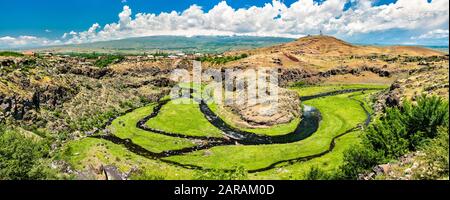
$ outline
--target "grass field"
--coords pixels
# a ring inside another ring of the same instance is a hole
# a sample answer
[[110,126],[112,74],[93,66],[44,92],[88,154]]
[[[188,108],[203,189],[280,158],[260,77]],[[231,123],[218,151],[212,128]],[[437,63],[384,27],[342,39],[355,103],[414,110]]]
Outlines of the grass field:
[[156,179],[156,180],[165,179],[175,180],[180,179],[188,179],[192,178],[192,170],[189,170],[173,166],[159,161],[146,158],[135,154],[129,151],[123,146],[114,144],[108,141],[94,138],[86,138],[78,141],[73,141],[67,144],[61,154],[57,158],[66,160],[74,169],[82,171],[85,170],[90,170],[90,168],[97,168],[101,165],[114,165],[122,172],[129,172],[134,167],[138,167],[140,172],[131,177],[133,179],[145,179],[149,180]]
[[230,169],[236,166],[242,166],[248,170],[252,170],[266,167],[278,161],[317,154],[324,151],[328,148],[332,138],[356,126],[365,120],[366,116],[363,110],[357,102],[348,98],[349,94],[334,96],[320,98],[304,102],[305,104],[316,107],[321,111],[323,119],[317,132],[308,138],[298,142],[287,144],[261,145],[245,146],[221,146],[212,148],[208,150],[204,150],[181,156],[175,156],[169,157],[166,159],[186,164],[194,164],[208,168],[223,169]]
[[360,139],[359,137],[361,133],[360,131],[355,131],[339,138],[336,141],[336,145],[333,151],[321,157],[312,159],[308,161],[303,162],[299,162],[292,165],[283,166],[273,169],[267,171],[250,174],[249,179],[276,180],[301,180],[305,179],[306,174],[312,167],[316,167],[326,172],[331,172],[335,170],[340,167],[343,162],[343,155],[344,151],[350,148],[354,145],[359,143]]
[[135,110],[114,120],[109,128],[113,134],[120,138],[125,139],[131,139],[132,142],[152,152],[158,153],[167,150],[175,150],[193,146],[195,145],[190,140],[172,137],[167,136],[153,133],[142,130],[136,127],[137,122],[142,119],[148,115],[153,111],[154,105],[150,105]]
[[[125,147],[100,139],[88,138],[68,143],[59,156],[68,162],[77,170],[86,170],[100,164],[117,166],[121,172],[128,172],[134,167],[141,169],[130,178],[133,179],[192,179],[197,171],[184,168],[165,163],[165,161],[173,161],[183,164],[188,164],[202,167],[206,169],[230,169],[241,166],[248,170],[255,170],[267,167],[277,162],[282,162],[270,170],[249,174],[249,179],[304,179],[306,174],[313,166],[325,171],[332,171],[339,167],[342,163],[344,151],[359,142],[360,131],[354,131],[337,139],[335,148],[330,152],[320,157],[301,162],[289,163],[282,161],[318,154],[327,150],[333,138],[364,122],[367,116],[357,100],[364,101],[364,107],[371,112],[370,96],[379,91],[373,90],[318,98],[306,101],[301,103],[317,108],[322,113],[322,119],[318,131],[304,140],[287,144],[259,145],[237,145],[219,146],[182,155],[167,157],[160,160],[153,160],[135,154],[129,151]],[[194,142],[190,140],[166,136],[145,131],[136,127],[136,123],[151,113],[155,104],[137,109],[114,120],[108,128],[117,136],[123,139],[129,139],[134,143],[150,151],[157,153],[167,150],[175,150],[195,146]],[[167,131],[195,136],[201,136],[222,137],[221,132],[208,122],[200,111],[197,104],[177,104],[176,100],[163,106],[158,116],[148,121],[147,126]],[[343,89],[358,88],[384,89],[386,86],[354,85],[341,85],[337,86],[327,85],[323,86],[308,87],[304,89],[294,89],[304,96]],[[243,129],[254,133],[270,135],[284,134],[294,130],[299,121],[265,129]],[[218,112],[216,105],[210,104],[211,110]]]
[[183,104],[183,99],[178,99],[171,101],[162,107],[159,114],[154,118],[149,120],[146,124],[147,126],[168,132],[182,134],[192,136],[224,137],[223,136],[222,132],[214,126],[210,124],[204,116],[199,109],[199,105],[195,103]]

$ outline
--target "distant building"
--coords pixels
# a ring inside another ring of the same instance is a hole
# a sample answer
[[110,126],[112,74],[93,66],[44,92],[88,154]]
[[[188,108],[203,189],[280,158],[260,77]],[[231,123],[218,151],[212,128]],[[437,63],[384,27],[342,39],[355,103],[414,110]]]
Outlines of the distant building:
[[35,52],[31,51],[24,51],[22,54],[26,56],[35,56]]

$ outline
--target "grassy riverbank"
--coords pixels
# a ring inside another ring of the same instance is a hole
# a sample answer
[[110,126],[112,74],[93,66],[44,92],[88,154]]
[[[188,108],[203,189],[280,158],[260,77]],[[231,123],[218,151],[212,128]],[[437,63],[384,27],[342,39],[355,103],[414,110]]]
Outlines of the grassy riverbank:
[[[195,174],[202,171],[187,169],[169,164],[163,161],[174,162],[202,167],[206,169],[234,169],[238,166],[251,171],[266,168],[263,172],[249,173],[248,179],[305,179],[306,174],[311,168],[316,167],[326,171],[333,171],[343,163],[343,151],[360,142],[359,131],[351,132],[335,140],[335,149],[321,156],[297,163],[295,159],[303,157],[316,155],[329,150],[330,144],[335,137],[363,123],[367,117],[358,100],[363,101],[366,109],[370,111],[369,97],[378,90],[373,91],[357,92],[313,99],[301,103],[317,108],[322,113],[322,119],[318,130],[308,138],[297,142],[286,144],[258,145],[237,145],[219,146],[182,155],[167,157],[161,161],[149,159],[135,154],[123,147],[101,139],[87,138],[67,144],[66,149],[60,156],[78,170],[89,170],[93,163],[115,165],[122,172],[130,171],[134,167],[139,168],[139,172],[133,173],[132,179],[195,179]],[[156,153],[168,150],[174,150],[195,146],[192,140],[166,136],[145,131],[136,127],[137,122],[150,114],[153,110],[155,104],[137,109],[114,120],[108,128],[115,135],[123,139],[129,139],[134,143],[148,150]],[[220,137],[222,133],[205,119],[197,104],[177,104],[177,102],[170,102],[163,106],[158,116],[148,121],[146,125],[161,130],[195,136],[205,136]],[[274,135],[281,134],[296,127],[282,126],[256,130],[244,130],[260,134]],[[308,94],[312,95],[329,91],[335,91],[343,86],[324,86],[323,91],[310,87]],[[345,89],[368,88],[367,85],[344,86]],[[211,104],[211,109],[217,111],[215,105]],[[283,162],[287,160],[293,160],[293,163]],[[372,86],[377,89],[382,86]]]
[[206,168],[223,169],[230,169],[236,166],[241,166],[248,170],[252,170],[267,167],[276,162],[286,160],[317,154],[327,150],[333,138],[338,135],[356,126],[365,120],[366,116],[364,111],[361,107],[358,102],[348,98],[349,94],[332,96],[315,99],[304,102],[305,104],[316,107],[322,114],[323,119],[317,132],[308,138],[298,142],[287,144],[261,145],[241,146],[221,146],[212,148],[208,150],[197,151],[186,155],[168,157],[167,160],[175,161],[185,164],[195,164]]

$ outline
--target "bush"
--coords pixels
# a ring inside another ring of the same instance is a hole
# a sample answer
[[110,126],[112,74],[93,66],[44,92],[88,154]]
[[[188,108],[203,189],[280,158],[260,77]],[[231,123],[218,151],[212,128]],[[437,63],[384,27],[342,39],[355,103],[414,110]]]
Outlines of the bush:
[[249,57],[248,56],[248,54],[244,54],[246,53],[237,56],[233,56],[217,57],[209,57],[211,56],[206,57],[202,57],[197,59],[197,61],[205,62],[209,62],[213,64],[224,64],[229,62],[234,61],[245,58]]
[[110,65],[110,64],[117,63],[123,60],[124,58],[124,56],[120,55],[107,55],[97,60],[94,64],[96,66],[100,68],[104,68]]
[[[436,137],[438,132],[438,127],[443,126],[448,126],[449,120],[449,107],[448,102],[446,102],[441,98],[436,96],[428,97],[422,96],[417,100],[417,105],[413,105],[408,102],[404,103],[403,107],[403,111],[406,117],[405,121],[409,132],[412,137],[408,138],[412,141],[413,148],[417,147],[421,143],[421,139],[432,138]],[[423,138],[419,134],[419,137],[414,136],[414,133],[418,133],[423,134]]]
[[308,85],[308,83],[304,81],[298,81],[300,82],[295,82],[290,86],[293,87],[303,87]]
[[370,149],[368,149],[363,146],[358,146],[347,150],[344,154],[344,163],[340,169],[342,174],[342,178],[347,179],[355,179],[358,175],[367,171],[384,159],[381,154]]
[[48,144],[28,138],[12,130],[7,130],[4,128],[0,128],[0,179],[7,180],[25,180],[46,179],[50,176],[49,172],[51,171],[43,158],[48,156],[49,150]]
[[438,127],[443,126],[448,126],[449,115],[448,112],[449,107],[448,103],[436,96],[430,97],[421,96],[418,100],[416,105],[414,105],[409,102],[404,102],[402,109],[396,108],[389,108],[384,116],[370,126],[367,130],[363,141],[367,147],[383,154],[384,157],[388,159],[394,159],[407,153],[407,152],[416,150],[423,142],[425,140],[436,137]]
[[[441,144],[445,143],[442,138],[432,139],[438,136],[438,128],[442,126],[448,127],[449,116],[448,111],[449,107],[448,102],[438,97],[427,97],[423,96],[418,99],[416,106],[409,102],[404,102],[403,108],[391,108],[387,109],[385,115],[368,127],[363,136],[362,146],[357,148],[352,148],[344,153],[344,163],[341,169],[342,173],[345,178],[355,178],[358,174],[363,173],[376,165],[399,157],[424,145],[427,141],[431,140]],[[447,174],[448,172],[448,133],[447,136],[447,152],[445,153],[445,145],[432,145],[428,151],[434,151],[435,156],[441,163],[445,162],[445,156],[447,156]],[[442,158],[439,157],[443,155],[442,153],[447,154]]]
[[404,115],[397,108],[393,108],[386,111],[386,116],[380,120],[376,121],[366,130],[363,140],[364,145],[370,149],[380,153],[383,158],[395,158],[402,155],[406,154],[410,150],[409,148],[410,144],[408,139],[408,133],[407,126],[404,121],[406,120]]
[[7,57],[5,56],[14,57],[20,57],[25,56],[21,53],[16,52],[2,51],[4,52],[0,52],[0,56],[4,56]]
[[305,174],[304,179],[307,180],[332,180],[334,179],[333,175],[326,172],[316,166],[314,166],[309,169],[309,171]]

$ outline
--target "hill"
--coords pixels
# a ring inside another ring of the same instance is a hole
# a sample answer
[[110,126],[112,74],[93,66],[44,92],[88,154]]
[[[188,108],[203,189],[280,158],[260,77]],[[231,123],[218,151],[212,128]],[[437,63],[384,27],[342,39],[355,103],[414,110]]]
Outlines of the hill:
[[269,47],[258,48],[250,50],[239,50],[227,52],[227,55],[232,56],[246,54],[250,56],[227,64],[229,66],[259,66],[271,67],[282,66],[283,68],[302,67],[309,69],[320,70],[326,70],[340,66],[357,67],[366,66],[370,63],[375,66],[379,66],[388,65],[394,63],[399,64],[393,61],[405,58],[410,59],[416,57],[420,57],[445,56],[444,52],[434,50],[426,48],[414,46],[383,46],[355,45],[330,36],[307,36],[294,41]]
[[235,36],[196,36],[192,37],[174,36],[151,36],[147,37],[131,38],[119,40],[107,41],[90,43],[73,45],[68,45],[46,48],[38,49],[38,51],[72,52],[70,51],[81,52],[93,52],[91,51],[110,53],[108,52],[137,53],[161,51],[174,52],[189,52],[212,53],[222,53],[226,51],[242,49],[249,49],[270,46],[293,41],[293,39],[286,38],[270,37]]

